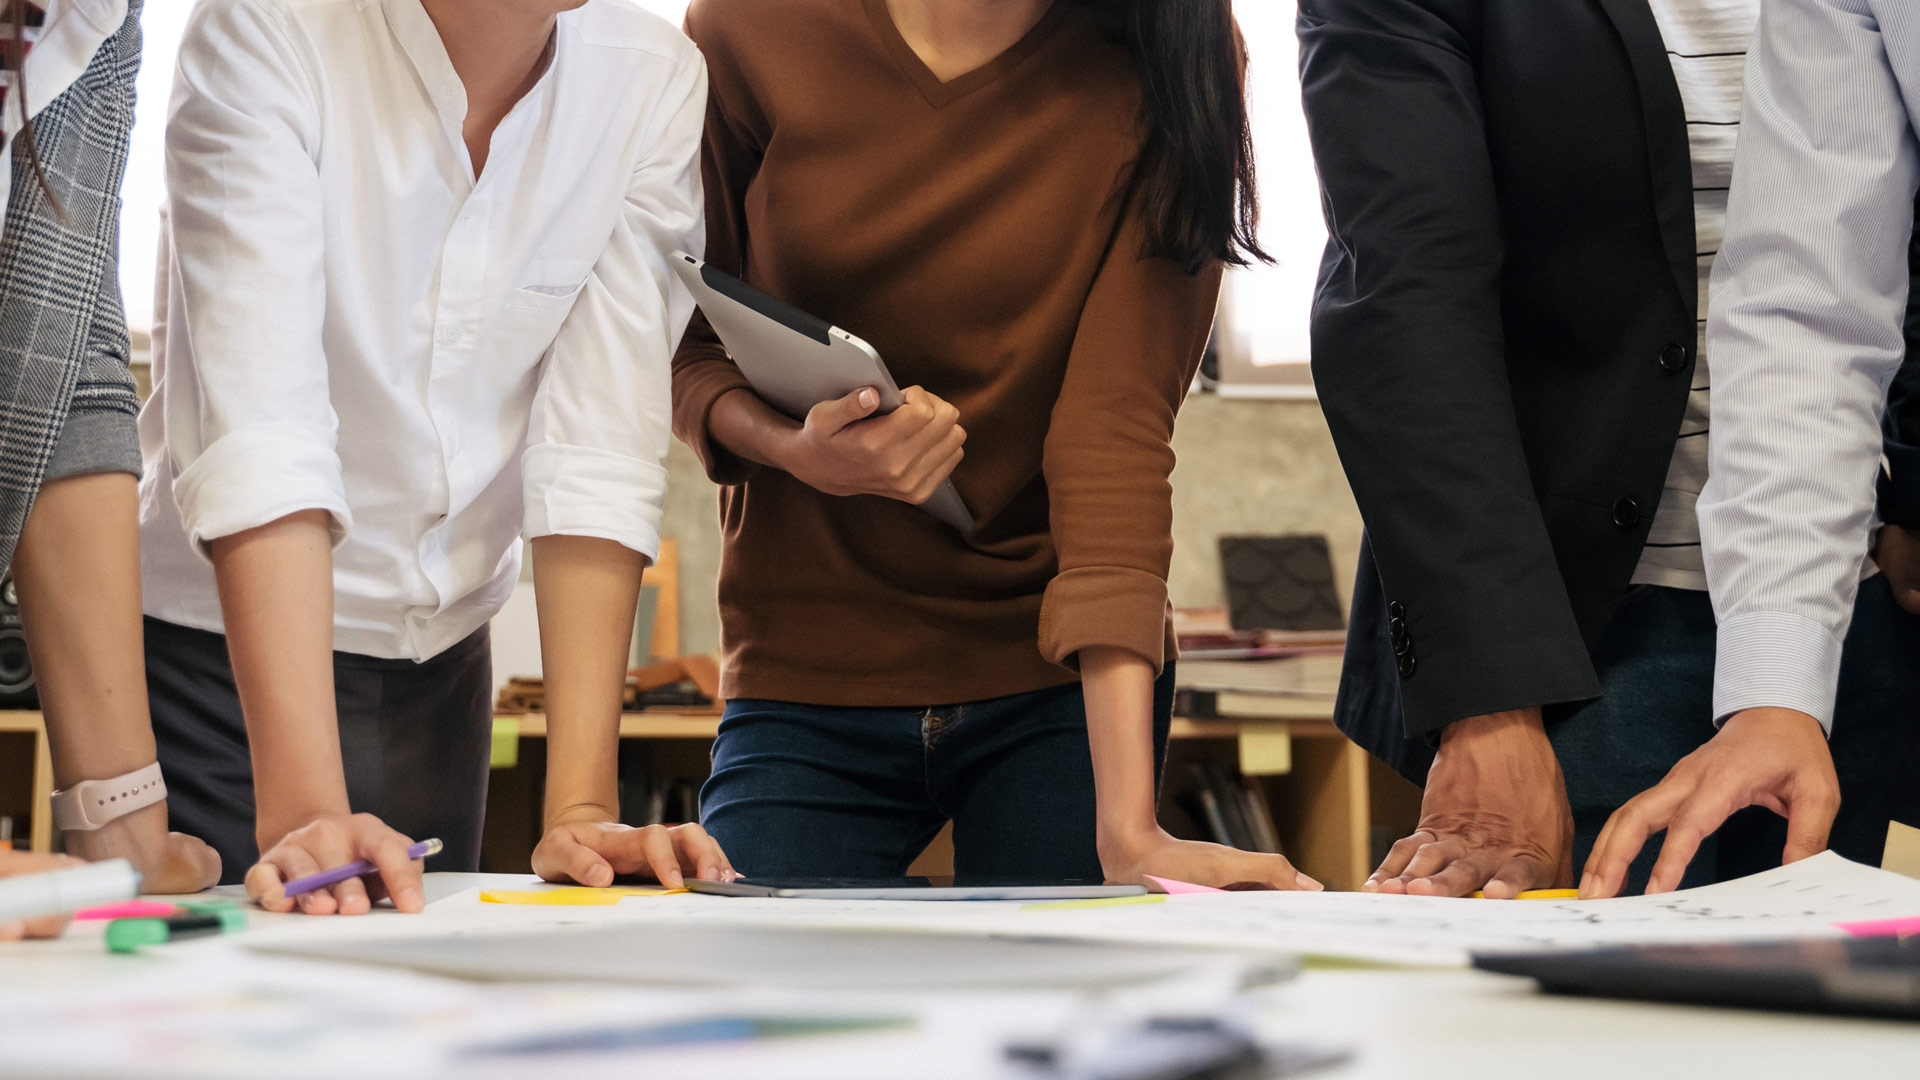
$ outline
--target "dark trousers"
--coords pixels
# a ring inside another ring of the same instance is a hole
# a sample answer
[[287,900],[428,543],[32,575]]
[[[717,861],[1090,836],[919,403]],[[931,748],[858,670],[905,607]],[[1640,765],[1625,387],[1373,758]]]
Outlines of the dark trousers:
[[[745,876],[900,877],[949,819],[954,824],[955,874],[980,880],[1104,879],[1097,853],[1093,778],[1082,687],[1076,684],[967,704],[919,708],[838,708],[756,700],[729,702],[714,749],[712,775],[702,791],[702,822]],[[1171,664],[1154,688],[1155,776],[1164,760],[1173,699],[1173,670]]]
[[[1711,702],[1717,626],[1707,593],[1640,585],[1629,591],[1594,654],[1604,696],[1579,706],[1548,709],[1548,731],[1566,776],[1576,829],[1573,867],[1577,878],[1607,817],[1628,799],[1660,782],[1672,765],[1714,736]],[[1851,859],[1876,866],[1881,862],[1889,819],[1920,824],[1920,618],[1898,609],[1883,575],[1863,582],[1844,650],[1831,747],[1843,800],[1831,834],[1831,849]],[[1778,867],[1786,838],[1785,820],[1765,808],[1742,810],[1701,847],[1683,882],[1689,887]],[[1664,836],[1655,835],[1633,865],[1625,892],[1642,892]]]
[[[492,683],[489,633],[485,627],[425,663],[334,653],[334,676],[342,759],[351,810],[374,814],[415,841],[438,836],[446,846],[428,868],[437,871],[477,871],[490,763]],[[221,854],[223,883],[239,883],[258,857],[250,750],[224,636],[149,618],[145,620],[147,679],[159,759],[167,782],[170,828],[201,838]]]

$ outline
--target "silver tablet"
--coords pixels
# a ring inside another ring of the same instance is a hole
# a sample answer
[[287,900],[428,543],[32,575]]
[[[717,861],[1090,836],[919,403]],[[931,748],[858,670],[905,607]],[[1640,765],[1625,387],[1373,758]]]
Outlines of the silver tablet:
[[[795,420],[803,420],[813,405],[845,396],[863,387],[875,387],[881,396],[877,414],[889,413],[902,403],[899,389],[878,353],[861,339],[754,288],[684,252],[675,251],[669,260],[737,365],[764,401]],[[973,532],[975,521],[949,478],[921,508],[965,535]]]
[[1014,882],[937,876],[875,879],[823,878],[742,878],[729,882],[687,878],[685,885],[690,892],[714,895],[806,899],[942,901],[1003,900],[1035,901],[1121,898],[1147,895],[1148,890],[1143,885],[1111,885],[1098,881],[1071,879]]

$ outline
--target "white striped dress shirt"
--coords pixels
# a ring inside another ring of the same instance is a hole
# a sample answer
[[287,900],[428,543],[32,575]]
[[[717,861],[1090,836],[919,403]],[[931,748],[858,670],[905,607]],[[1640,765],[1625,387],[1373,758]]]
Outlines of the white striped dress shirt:
[[1831,730],[1841,653],[1873,524],[1886,392],[1904,357],[1903,320],[1909,288],[1908,254],[1920,168],[1914,121],[1920,117],[1920,3],[1915,0],[1767,0],[1748,65],[1746,102],[1724,245],[1714,270],[1709,342],[1714,358],[1714,423],[1710,478],[1698,504],[1705,561],[1719,627],[1714,709],[1717,720],[1754,706],[1786,707],[1809,713]]
[[1722,241],[1741,110],[1745,59],[1759,15],[1760,0],[1651,0],[1650,6],[1658,24],[1682,100],[1688,133],[1695,222],[1695,247],[1699,289],[1698,351],[1689,394],[1659,504],[1632,583],[1696,590],[1707,589],[1695,503],[1708,476],[1711,378],[1705,330],[1709,306],[1708,276]]

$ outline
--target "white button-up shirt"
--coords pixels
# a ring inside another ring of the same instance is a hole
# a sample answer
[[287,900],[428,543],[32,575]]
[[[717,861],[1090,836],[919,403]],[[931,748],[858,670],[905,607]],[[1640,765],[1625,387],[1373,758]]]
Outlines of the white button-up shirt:
[[550,68],[499,125],[477,182],[462,137],[465,91],[420,0],[202,0],[184,34],[167,132],[168,222],[156,308],[153,397],[141,415],[145,610],[159,619],[216,632],[223,627],[206,543],[308,509],[325,509],[335,522],[336,649],[378,657],[428,659],[479,628],[502,606],[519,575],[519,537],[564,534],[608,538],[651,557],[657,552],[670,426],[670,360],[693,305],[666,265],[672,249],[701,250],[704,232],[697,156],[706,100],[705,68],[695,48],[671,25],[617,0],[594,0],[559,17]]
[[1810,714],[1831,730],[1842,654],[1870,541],[1888,390],[1908,351],[1903,331],[1911,274],[1908,257],[1920,174],[1920,5],[1910,0],[1768,0],[1747,70],[1747,96],[1724,244],[1714,272],[1709,341],[1714,358],[1714,430],[1709,481],[1699,503],[1705,562],[1718,622],[1715,717],[1757,707],[1786,707]]

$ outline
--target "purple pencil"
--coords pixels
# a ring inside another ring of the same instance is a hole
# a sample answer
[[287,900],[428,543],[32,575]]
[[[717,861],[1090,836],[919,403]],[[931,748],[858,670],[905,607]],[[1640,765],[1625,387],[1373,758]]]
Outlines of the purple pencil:
[[[365,859],[287,882],[284,887],[284,894],[290,897],[334,885],[349,879],[377,872],[377,866]],[[409,859],[421,859],[439,853],[444,845],[440,839],[432,838],[415,843],[406,850]]]

